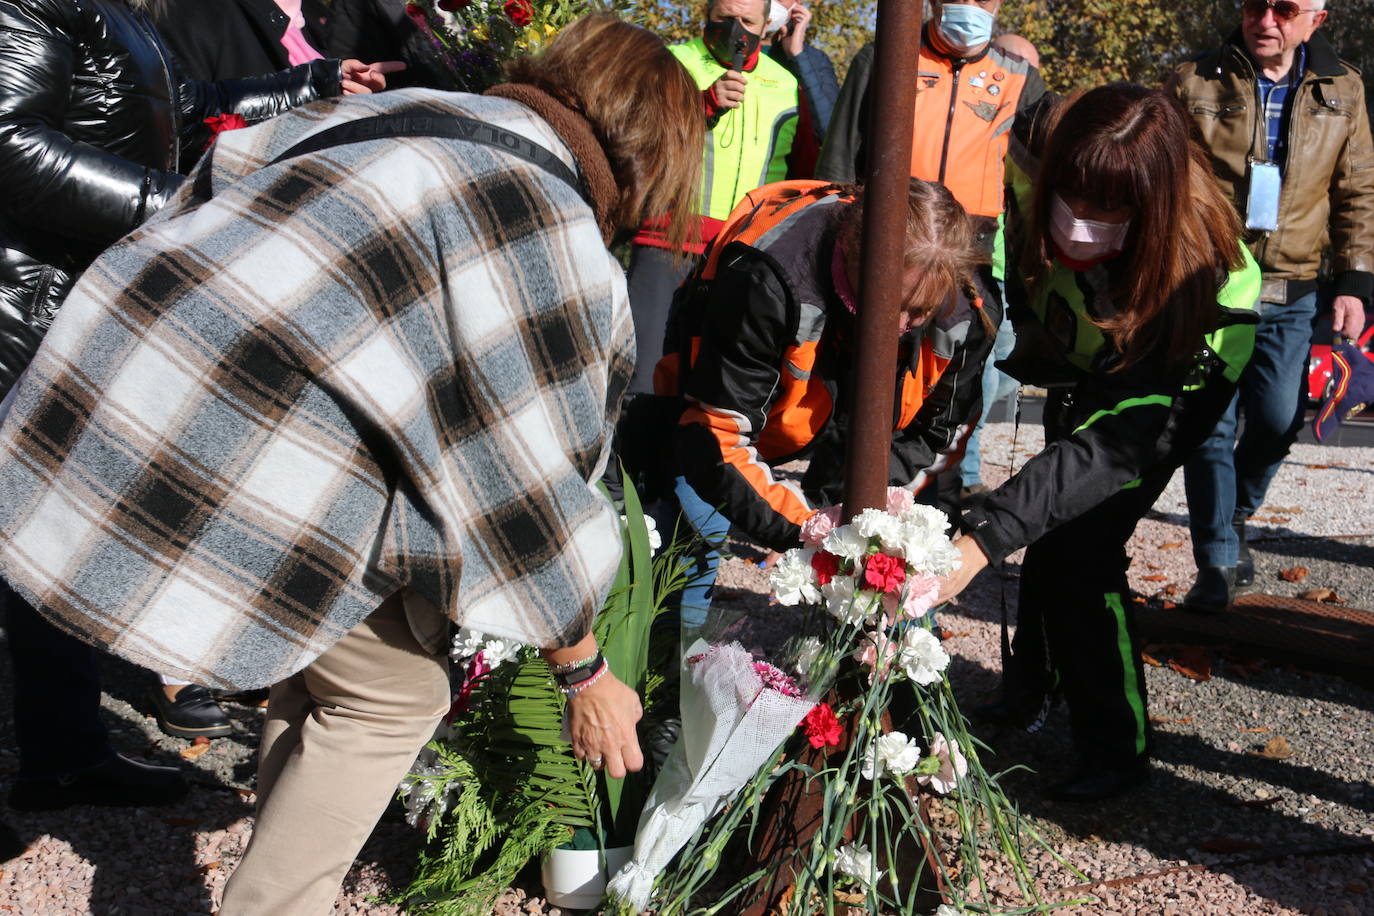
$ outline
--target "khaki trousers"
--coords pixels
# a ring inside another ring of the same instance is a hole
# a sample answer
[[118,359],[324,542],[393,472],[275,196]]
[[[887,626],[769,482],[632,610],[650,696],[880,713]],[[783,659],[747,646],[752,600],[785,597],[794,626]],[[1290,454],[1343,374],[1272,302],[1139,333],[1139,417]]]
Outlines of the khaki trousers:
[[226,885],[219,916],[314,916],[331,913],[345,875],[394,794],[399,783],[451,704],[446,653],[430,654],[415,640],[399,596],[394,596],[305,669],[273,687],[260,750],[255,826],[243,858]]

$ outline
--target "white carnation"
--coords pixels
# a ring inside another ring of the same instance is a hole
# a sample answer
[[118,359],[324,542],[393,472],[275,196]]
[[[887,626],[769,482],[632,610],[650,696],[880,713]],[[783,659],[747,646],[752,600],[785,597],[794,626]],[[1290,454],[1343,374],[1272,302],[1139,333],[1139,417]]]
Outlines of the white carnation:
[[465,659],[470,658],[482,650],[486,639],[485,635],[477,631],[462,626],[453,638],[450,656],[456,659]]
[[868,539],[858,531],[853,524],[842,526],[834,529],[827,534],[822,542],[823,549],[833,554],[852,561],[858,561],[867,554],[869,547]]
[[493,670],[506,661],[514,659],[522,649],[523,645],[511,639],[493,637],[486,640],[482,646],[483,661]]
[[802,642],[798,651],[795,666],[796,673],[807,677],[813,668],[823,649],[822,643],[815,637],[809,637]]
[[928,630],[919,626],[907,626],[902,634],[897,660],[909,679],[919,685],[925,686],[939,681],[950,660],[942,647],[938,638]]
[[902,541],[903,525],[899,519],[882,510],[871,508],[867,508],[851,522],[855,530],[865,538],[878,538],[884,550],[895,550]]
[[789,550],[776,564],[770,576],[770,584],[778,603],[788,606],[818,603],[821,598],[821,592],[818,588],[814,571],[811,565],[811,559],[815,552],[812,548]]
[[911,528],[921,528],[934,531],[943,534],[949,530],[951,523],[945,512],[933,506],[917,503],[903,510],[898,517],[899,521],[905,526]]
[[960,566],[960,555],[948,537],[940,531],[927,527],[907,526],[902,529],[899,551],[908,564],[921,574],[933,576],[947,576]]
[[820,589],[828,613],[842,623],[849,624],[857,624],[865,620],[870,614],[876,602],[873,598],[856,592],[856,584],[854,576],[833,576],[831,581]]
[[835,869],[840,873],[856,880],[864,887],[868,887],[871,883],[873,876],[873,856],[867,847],[861,844],[844,844],[837,852],[835,862]]
[[865,779],[874,780],[889,772],[898,776],[903,775],[914,769],[920,760],[920,749],[916,742],[901,732],[895,731],[880,736],[870,746],[865,754],[862,765],[862,774]]

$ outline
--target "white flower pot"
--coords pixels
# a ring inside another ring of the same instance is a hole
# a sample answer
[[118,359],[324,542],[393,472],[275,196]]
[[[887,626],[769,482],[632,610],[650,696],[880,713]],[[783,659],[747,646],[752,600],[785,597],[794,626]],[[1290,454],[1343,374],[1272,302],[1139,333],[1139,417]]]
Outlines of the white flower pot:
[[628,861],[633,851],[633,846],[605,849],[606,869],[602,870],[599,850],[581,850],[555,849],[549,852],[542,863],[542,878],[546,900],[551,904],[568,909],[593,909],[599,905],[604,893],[608,873],[614,874]]

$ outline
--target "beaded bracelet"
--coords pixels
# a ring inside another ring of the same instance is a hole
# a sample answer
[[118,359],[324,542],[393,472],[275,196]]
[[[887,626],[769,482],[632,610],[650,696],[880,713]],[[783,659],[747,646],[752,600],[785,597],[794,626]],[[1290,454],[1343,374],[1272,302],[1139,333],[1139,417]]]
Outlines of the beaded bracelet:
[[609,664],[602,660],[600,665],[590,677],[573,685],[565,686],[561,683],[557,685],[557,689],[567,698],[571,698],[599,681],[609,670]]
[[556,675],[569,673],[577,669],[593,665],[603,656],[599,649],[593,655],[581,660],[562,664],[549,664],[549,670]]

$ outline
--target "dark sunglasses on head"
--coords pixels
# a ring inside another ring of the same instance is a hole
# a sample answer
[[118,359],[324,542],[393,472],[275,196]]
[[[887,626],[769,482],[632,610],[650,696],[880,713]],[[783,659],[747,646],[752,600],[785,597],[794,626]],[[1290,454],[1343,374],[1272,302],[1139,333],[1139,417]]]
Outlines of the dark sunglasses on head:
[[1247,15],[1254,18],[1262,18],[1268,9],[1273,9],[1277,19],[1281,21],[1290,21],[1305,12],[1310,12],[1314,10],[1301,8],[1296,0],[1245,0],[1242,6],[1243,12]]

